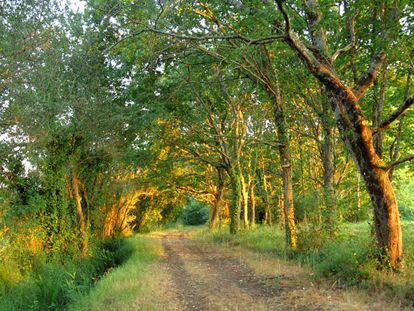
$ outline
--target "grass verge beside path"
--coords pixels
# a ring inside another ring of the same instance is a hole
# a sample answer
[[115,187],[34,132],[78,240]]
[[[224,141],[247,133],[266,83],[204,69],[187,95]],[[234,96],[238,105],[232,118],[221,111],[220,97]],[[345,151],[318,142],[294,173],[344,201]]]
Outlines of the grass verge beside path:
[[[151,297],[150,293],[154,284],[150,279],[154,277],[151,273],[151,268],[160,258],[162,251],[162,247],[149,237],[137,235],[127,241],[132,249],[132,253],[128,260],[118,267],[108,272],[106,276],[99,281],[91,291],[69,307],[69,310],[74,311],[89,310],[87,311],[122,310],[136,310],[137,305],[136,301],[138,297]],[[146,301],[139,301],[140,309],[145,309]],[[149,308],[153,302],[148,302]]]
[[403,225],[404,235],[405,269],[398,274],[376,270],[378,265],[372,245],[372,240],[368,224],[364,223],[356,224],[347,224],[342,227],[341,233],[335,240],[318,241],[319,237],[317,233],[307,230],[299,230],[299,236],[300,250],[294,254],[288,254],[285,247],[283,231],[276,227],[260,226],[250,230],[245,230],[234,236],[230,235],[227,228],[222,229],[211,232],[206,230],[200,232],[195,238],[229,246],[235,246],[261,254],[279,258],[292,260],[297,264],[309,267],[314,281],[328,280],[331,289],[342,289],[350,287],[363,289],[376,296],[387,296],[390,301],[406,307],[413,307],[414,301],[414,261],[413,257],[414,239],[414,224],[406,221]]

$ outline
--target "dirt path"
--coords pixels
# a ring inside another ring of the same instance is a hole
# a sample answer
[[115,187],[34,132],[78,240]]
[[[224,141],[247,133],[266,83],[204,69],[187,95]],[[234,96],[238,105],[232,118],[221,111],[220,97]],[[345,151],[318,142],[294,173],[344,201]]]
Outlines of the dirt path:
[[[155,297],[158,302],[154,310],[390,310],[386,306],[364,305],[355,302],[353,298],[342,294],[316,288],[310,281],[302,278],[295,267],[284,266],[270,272],[263,269],[263,273],[253,270],[251,265],[267,267],[266,260],[243,257],[245,252],[238,252],[233,249],[219,247],[208,243],[191,240],[185,232],[163,233],[154,239],[164,247],[164,259],[154,272],[160,276],[160,293],[154,293]],[[275,261],[270,264],[275,265]]]

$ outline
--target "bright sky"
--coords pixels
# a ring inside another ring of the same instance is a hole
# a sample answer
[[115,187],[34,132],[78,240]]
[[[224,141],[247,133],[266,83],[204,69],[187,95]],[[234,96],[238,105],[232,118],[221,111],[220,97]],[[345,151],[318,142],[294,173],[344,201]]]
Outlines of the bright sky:
[[[85,1],[81,0],[68,0],[69,3],[72,10],[76,12],[83,12],[84,9],[86,4]],[[62,2],[67,2],[64,0],[62,0]]]

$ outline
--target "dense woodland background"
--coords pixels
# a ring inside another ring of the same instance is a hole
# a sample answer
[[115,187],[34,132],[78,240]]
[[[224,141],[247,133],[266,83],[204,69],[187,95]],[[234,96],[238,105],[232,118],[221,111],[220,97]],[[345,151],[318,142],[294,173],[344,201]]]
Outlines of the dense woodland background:
[[[372,273],[409,275],[414,263],[412,250],[414,242],[406,237],[414,220],[414,170],[410,160],[414,159],[414,113],[409,108],[414,102],[412,82],[414,66],[414,5],[410,0],[370,1],[366,0],[246,1],[90,0],[82,12],[75,12],[62,2],[42,0],[5,0],[0,3],[0,162],[0,296],[5,308],[25,309],[25,303],[36,300],[34,309],[63,308],[78,295],[88,290],[104,272],[120,263],[127,252],[121,239],[136,232],[146,232],[174,223],[207,224],[212,231],[222,227],[237,235],[265,224],[284,232],[286,255],[293,257],[322,251],[327,276],[343,273],[353,285],[372,278]],[[414,284],[404,284],[404,293],[413,298]],[[359,228],[356,223],[369,224],[352,236],[350,228]]]

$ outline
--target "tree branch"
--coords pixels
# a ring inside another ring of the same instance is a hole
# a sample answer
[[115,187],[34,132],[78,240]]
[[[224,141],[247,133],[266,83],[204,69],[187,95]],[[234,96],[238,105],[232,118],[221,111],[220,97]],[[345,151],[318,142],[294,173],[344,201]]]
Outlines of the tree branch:
[[392,122],[393,122],[406,112],[410,107],[410,106],[414,104],[414,96],[407,98],[400,107],[393,112],[388,118],[381,122],[379,126],[378,127],[373,129],[373,133],[377,133],[382,131],[388,128]]
[[380,69],[384,62],[386,58],[386,54],[384,52],[380,52],[374,56],[371,62],[369,69],[361,76],[356,85],[353,89],[353,92],[356,98],[359,99],[363,96],[368,89],[375,80],[378,74]]
[[351,18],[351,19],[348,26],[349,28],[350,40],[351,42],[346,46],[336,51],[333,55],[331,59],[332,64],[339,56],[348,51],[355,48],[356,43],[355,34],[355,19],[357,14],[354,14]]
[[188,35],[171,32],[163,31],[152,27],[148,27],[139,31],[126,36],[122,38],[115,43],[109,47],[109,50],[113,49],[117,45],[126,40],[143,34],[149,32],[158,34],[173,38],[184,40],[193,41],[198,41],[221,40],[228,40],[237,39],[243,41],[249,45],[254,45],[267,44],[280,39],[284,39],[286,35],[273,35],[265,37],[253,39],[240,34],[218,35],[210,35],[198,36]]
[[394,162],[393,162],[387,166],[387,171],[389,171],[395,167],[396,166],[412,160],[414,160],[414,154],[412,154],[401,158],[398,160]]
[[276,3],[279,10],[282,14],[285,22],[285,31],[286,35],[290,36],[291,26],[290,19],[288,15],[283,6],[283,0],[275,0]]

